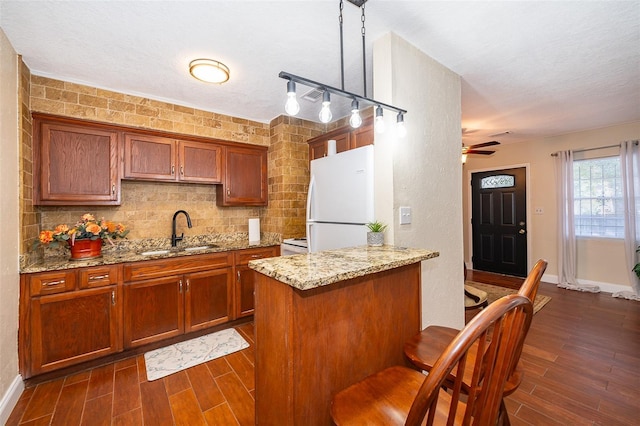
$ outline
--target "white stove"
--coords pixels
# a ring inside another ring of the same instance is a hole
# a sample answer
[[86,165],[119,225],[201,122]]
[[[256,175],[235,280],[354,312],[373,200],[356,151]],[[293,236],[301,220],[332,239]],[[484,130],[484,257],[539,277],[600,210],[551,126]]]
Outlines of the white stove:
[[283,240],[281,247],[281,255],[283,256],[299,254],[304,254],[308,253],[308,247],[306,238],[292,238]]

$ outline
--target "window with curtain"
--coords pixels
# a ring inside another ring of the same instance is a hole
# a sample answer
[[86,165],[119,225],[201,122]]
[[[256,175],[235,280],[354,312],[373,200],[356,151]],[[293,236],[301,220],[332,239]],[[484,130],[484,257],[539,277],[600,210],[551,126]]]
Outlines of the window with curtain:
[[624,204],[620,157],[605,157],[593,159],[577,160],[573,161],[575,231],[576,236],[587,237],[624,238]]

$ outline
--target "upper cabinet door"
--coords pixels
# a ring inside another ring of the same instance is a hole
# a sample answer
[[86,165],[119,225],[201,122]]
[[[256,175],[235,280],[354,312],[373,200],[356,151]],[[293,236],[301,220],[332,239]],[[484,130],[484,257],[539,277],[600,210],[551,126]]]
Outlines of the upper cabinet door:
[[176,141],[168,138],[147,135],[133,134],[125,134],[124,147],[124,178],[135,179],[173,181],[177,180],[176,161]]
[[374,130],[373,121],[369,119],[359,128],[354,130],[351,135],[350,145],[352,150],[361,147],[374,144]]
[[179,163],[180,163],[178,175],[180,181],[186,182],[203,183],[222,183],[222,146],[203,142],[179,141]]
[[124,139],[124,178],[131,179],[161,181],[175,181],[201,183],[222,183],[222,146],[205,142],[179,141],[165,137],[127,133]]
[[72,122],[39,119],[34,114],[34,158],[35,174],[34,203],[40,205],[120,205],[120,180],[118,148],[118,132],[107,130],[87,124],[76,124]]
[[223,185],[216,188],[216,203],[220,206],[266,206],[268,201],[267,192],[267,147],[226,147],[224,180]]

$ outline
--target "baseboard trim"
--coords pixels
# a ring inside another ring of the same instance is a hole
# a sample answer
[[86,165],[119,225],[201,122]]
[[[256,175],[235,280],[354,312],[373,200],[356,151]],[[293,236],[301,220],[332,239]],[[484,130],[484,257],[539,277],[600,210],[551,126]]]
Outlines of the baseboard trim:
[[10,415],[17,403],[21,395],[24,390],[24,383],[20,375],[17,375],[5,393],[0,401],[0,424],[5,424],[8,420]]
[[[621,291],[630,291],[632,287],[623,285],[612,283],[601,282],[589,280],[581,279],[577,279],[578,284],[591,285],[595,285],[600,287],[601,292],[614,293]],[[544,274],[541,280],[543,282],[552,283],[558,283],[558,276],[556,275]]]

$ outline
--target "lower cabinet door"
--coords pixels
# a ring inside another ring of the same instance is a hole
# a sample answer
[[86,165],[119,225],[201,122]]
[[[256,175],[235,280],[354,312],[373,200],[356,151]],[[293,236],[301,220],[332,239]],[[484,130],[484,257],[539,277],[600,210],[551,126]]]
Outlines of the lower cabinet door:
[[231,319],[232,281],[232,268],[223,268],[210,271],[187,274],[184,278],[186,283],[185,302],[185,331],[188,332],[198,330],[227,322]]
[[31,369],[29,377],[117,352],[122,350],[122,336],[119,324],[122,316],[122,305],[121,296],[116,285],[38,297],[31,299],[31,339]]
[[253,270],[246,266],[236,266],[237,273],[236,288],[236,315],[238,318],[251,315],[254,313],[254,279]]
[[124,348],[134,347],[176,336],[184,333],[184,298],[185,284],[181,276],[173,276],[164,278],[125,283],[124,288]]

